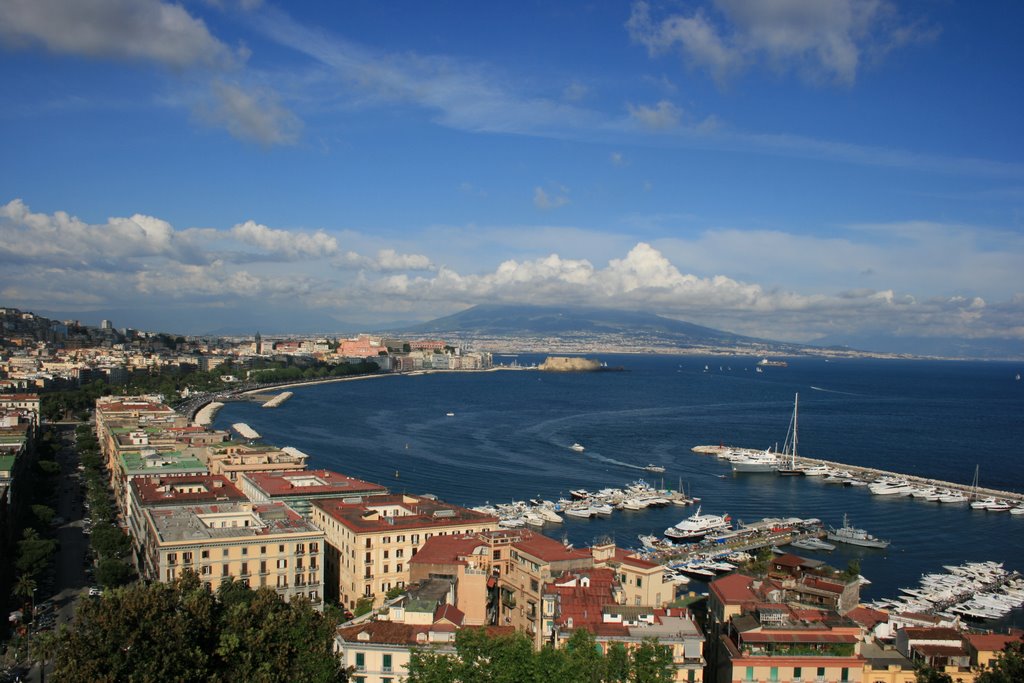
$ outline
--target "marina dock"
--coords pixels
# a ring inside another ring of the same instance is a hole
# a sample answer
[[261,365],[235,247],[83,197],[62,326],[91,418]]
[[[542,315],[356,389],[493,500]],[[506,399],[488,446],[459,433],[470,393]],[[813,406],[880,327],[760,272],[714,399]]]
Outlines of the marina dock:
[[[826,467],[833,471],[848,472],[850,477],[858,479],[869,484],[880,480],[896,478],[904,480],[913,485],[924,487],[934,487],[959,492],[971,500],[992,497],[1002,499],[1018,505],[1024,505],[1024,493],[980,487],[976,488],[972,485],[944,481],[902,473],[801,456],[796,456],[794,460],[797,468]],[[718,456],[729,450],[750,451],[754,450],[720,445],[698,445],[691,449],[694,453]]]

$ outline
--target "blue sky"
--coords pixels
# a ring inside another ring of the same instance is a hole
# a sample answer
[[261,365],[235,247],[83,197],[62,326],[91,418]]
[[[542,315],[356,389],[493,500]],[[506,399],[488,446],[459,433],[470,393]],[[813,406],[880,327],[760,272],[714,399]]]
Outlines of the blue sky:
[[0,304],[76,314],[85,321],[111,316],[116,324],[197,332],[276,319],[306,330],[427,319],[485,302],[576,303],[646,310],[746,334],[798,341],[876,333],[1024,339],[1024,142],[1020,121],[1024,91],[1024,5],[1014,2],[839,0],[710,0],[706,2],[328,2],[278,3],[255,0],[0,0],[0,72],[7,87],[0,115]]

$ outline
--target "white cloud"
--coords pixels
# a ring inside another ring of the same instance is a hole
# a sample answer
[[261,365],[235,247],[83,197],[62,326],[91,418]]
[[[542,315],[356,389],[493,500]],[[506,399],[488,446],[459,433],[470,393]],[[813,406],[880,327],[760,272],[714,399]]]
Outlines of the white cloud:
[[290,260],[305,258],[318,258],[334,255],[339,250],[336,239],[322,231],[310,233],[273,229],[250,220],[235,226],[231,229],[231,235],[240,242],[257,247],[270,255],[280,256]]
[[650,4],[642,1],[635,2],[626,26],[632,39],[646,47],[652,56],[678,49],[690,65],[707,68],[720,82],[752,64],[764,63],[780,71],[795,70],[808,81],[832,81],[845,84],[854,83],[865,56],[879,59],[888,51],[904,45],[932,40],[937,36],[937,29],[917,23],[901,23],[893,5],[882,0],[713,0],[714,16],[699,7],[690,14],[671,14],[659,19],[653,19]]
[[569,203],[568,193],[568,189],[564,187],[557,187],[552,190],[552,194],[550,194],[543,188],[537,185],[534,189],[533,203],[535,207],[542,210],[548,210],[560,207]]
[[415,271],[422,271],[435,269],[428,256],[420,254],[405,254],[399,253],[393,249],[380,249],[374,257],[361,255],[354,251],[348,251],[333,260],[333,265],[338,268],[345,269],[353,269],[377,272],[400,271],[404,270]]
[[294,144],[298,139],[302,128],[302,122],[291,112],[280,104],[274,92],[261,88],[249,91],[236,84],[216,82],[211,86],[212,103],[200,107],[197,113],[204,121],[226,128],[232,136],[242,140],[254,141],[266,146]]
[[180,5],[164,3],[157,0],[4,0],[0,5],[0,39],[9,45],[20,46],[37,42],[56,53],[101,58],[150,61],[177,68],[200,65],[221,67],[233,63],[236,59],[229,48],[210,33],[203,21],[192,16]]
[[653,106],[627,104],[630,117],[645,127],[654,130],[663,130],[675,128],[680,124],[683,112],[679,107],[666,100],[662,100]]
[[577,102],[586,98],[590,93],[590,88],[586,85],[578,81],[574,81],[567,86],[563,91],[562,96],[563,99],[570,102]]

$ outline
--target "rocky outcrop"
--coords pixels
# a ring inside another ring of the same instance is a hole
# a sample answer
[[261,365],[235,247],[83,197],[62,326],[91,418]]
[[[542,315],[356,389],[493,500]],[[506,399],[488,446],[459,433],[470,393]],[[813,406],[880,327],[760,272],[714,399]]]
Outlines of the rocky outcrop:
[[601,370],[602,366],[600,362],[596,360],[576,357],[551,356],[546,358],[542,364],[538,366],[540,371],[559,372],[589,372]]

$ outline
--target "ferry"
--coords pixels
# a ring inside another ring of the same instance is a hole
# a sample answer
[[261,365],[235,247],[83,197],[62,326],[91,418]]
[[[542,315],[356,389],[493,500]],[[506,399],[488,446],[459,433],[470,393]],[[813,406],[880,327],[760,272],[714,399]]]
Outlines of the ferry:
[[693,541],[701,539],[711,532],[727,529],[731,527],[730,517],[726,515],[701,514],[701,507],[700,505],[694,515],[665,530],[664,535],[674,540]]

